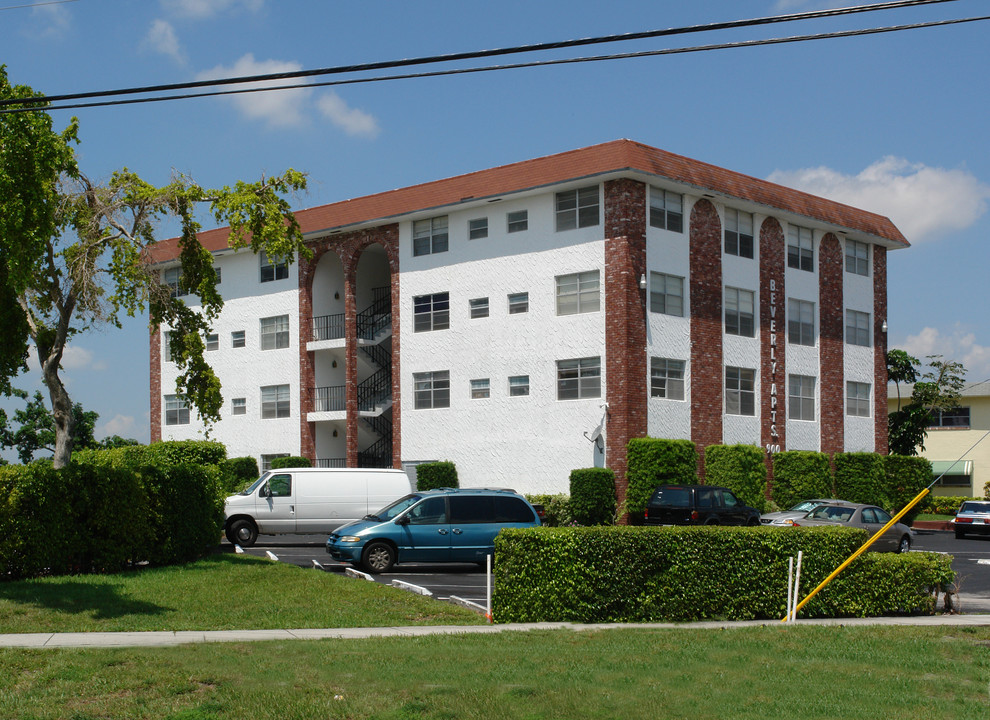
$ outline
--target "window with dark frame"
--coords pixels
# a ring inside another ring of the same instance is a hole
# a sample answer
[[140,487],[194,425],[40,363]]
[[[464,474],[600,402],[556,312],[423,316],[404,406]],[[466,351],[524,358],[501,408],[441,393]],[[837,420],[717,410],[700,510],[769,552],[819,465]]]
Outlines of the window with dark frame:
[[670,315],[680,317],[684,317],[684,278],[659,272],[650,272],[650,308],[651,312]]
[[471,389],[471,399],[486,399],[490,398],[490,378],[482,378],[480,379],[473,379],[470,381]]
[[508,314],[516,314],[527,313],[529,309],[529,303],[528,292],[521,293],[508,294]]
[[189,407],[186,398],[180,395],[165,395],[165,424],[168,426],[190,424],[190,419]]
[[870,314],[868,313],[847,309],[846,314],[846,340],[847,344],[870,347]]
[[788,267],[808,271],[814,272],[813,235],[811,229],[789,224],[788,229]]
[[413,256],[421,256],[446,252],[449,246],[448,229],[448,218],[446,215],[427,219],[415,221],[413,227]]
[[815,420],[815,392],[816,378],[811,376],[795,375],[788,376],[788,418],[794,420],[811,421]]
[[581,228],[599,225],[599,210],[600,206],[599,195],[599,187],[595,185],[572,190],[558,192],[555,196],[555,206],[556,228],[557,232]]
[[847,381],[846,406],[846,415],[856,417],[871,417],[870,391],[872,386],[868,383],[853,381]]
[[931,413],[928,427],[936,429],[954,428],[959,429],[971,428],[970,419],[971,411],[970,407],[957,407],[946,410],[936,410]]
[[584,358],[561,360],[557,361],[557,400],[563,400],[597,398],[601,397],[601,362],[600,357],[588,357]]
[[449,370],[413,373],[414,387],[414,409],[434,409],[450,407],[450,381]]
[[515,396],[528,396],[530,392],[530,380],[528,375],[520,375],[518,376],[511,376],[508,378],[509,388],[509,393],[510,397]]
[[489,300],[488,296],[483,298],[469,299],[470,317],[472,319],[484,318],[489,317]]
[[847,239],[845,246],[845,263],[847,272],[863,276],[869,276],[869,245],[855,240]]
[[651,397],[663,398],[671,400],[685,400],[685,361],[665,358],[651,357]]
[[788,299],[788,343],[813,347],[816,343],[815,330],[815,304],[807,301],[792,299]]
[[724,312],[725,318],[725,333],[745,337],[755,337],[755,295],[753,291],[736,288],[726,287],[725,292]]
[[282,315],[260,319],[260,338],[261,350],[283,349],[289,347],[289,319],[288,315]]
[[600,291],[599,270],[558,276],[555,278],[556,286],[556,301],[557,315],[567,315],[594,312],[598,312],[600,308]]
[[753,214],[731,208],[727,208],[725,212],[725,220],[724,241],[725,253],[753,260],[754,253]]
[[528,229],[528,210],[521,210],[519,211],[509,212],[507,215],[507,232],[512,233],[524,231]]
[[488,237],[488,217],[480,218],[469,220],[469,240],[480,239]]
[[264,250],[259,252],[260,270],[260,282],[270,282],[288,278],[288,262],[284,260],[270,260]]
[[414,315],[414,332],[425,332],[449,329],[449,292],[426,295],[413,297]]
[[725,371],[725,400],[726,414],[734,415],[755,416],[755,370],[747,368],[733,367],[726,366]]
[[285,418],[290,417],[290,386],[287,384],[281,385],[265,386],[261,387],[261,419],[267,419]]
[[683,198],[682,194],[650,186],[649,191],[649,222],[651,226],[679,233],[683,232]]

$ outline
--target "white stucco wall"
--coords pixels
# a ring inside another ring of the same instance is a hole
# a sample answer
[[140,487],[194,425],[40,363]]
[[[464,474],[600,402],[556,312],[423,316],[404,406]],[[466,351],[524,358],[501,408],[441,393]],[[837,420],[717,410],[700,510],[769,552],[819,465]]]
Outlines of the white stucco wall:
[[[871,452],[875,450],[874,413],[874,398],[877,391],[884,392],[885,388],[876,388],[874,372],[875,357],[873,344],[877,340],[871,336],[871,345],[867,347],[844,343],[844,376],[843,397],[846,393],[845,382],[850,381],[862,382],[870,385],[870,417],[855,417],[845,414],[845,447],[847,451],[864,451]],[[843,320],[843,327],[845,327],[845,308],[851,309],[870,314],[871,332],[875,320],[874,305],[872,252],[871,248],[869,274],[864,276],[844,271],[843,293],[844,297]]]

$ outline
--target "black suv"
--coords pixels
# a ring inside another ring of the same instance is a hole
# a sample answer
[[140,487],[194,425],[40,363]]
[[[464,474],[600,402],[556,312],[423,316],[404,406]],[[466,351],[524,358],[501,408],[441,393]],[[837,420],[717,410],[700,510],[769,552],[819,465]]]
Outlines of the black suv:
[[736,497],[732,491],[724,487],[701,485],[661,485],[655,489],[648,503],[644,519],[646,525],[731,525],[758,526],[760,522],[760,511],[746,505]]

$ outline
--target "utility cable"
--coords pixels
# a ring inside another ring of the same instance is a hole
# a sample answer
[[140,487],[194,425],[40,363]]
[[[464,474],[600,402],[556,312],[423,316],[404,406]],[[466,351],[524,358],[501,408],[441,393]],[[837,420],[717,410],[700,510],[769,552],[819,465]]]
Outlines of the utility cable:
[[446,54],[392,61],[385,61],[317,69],[225,78],[112,90],[0,100],[0,107],[25,104],[42,101],[53,102],[156,92],[162,92],[225,85],[251,83],[367,71],[466,60],[625,41],[757,26],[777,23],[842,16],[850,14],[954,2],[958,0],[893,0],[887,2],[734,21],[727,21],[641,32],[629,33],[477,51]]
[[[398,80],[418,79],[434,77],[568,64],[639,58],[725,49],[730,49],[869,35],[990,20],[990,16],[975,17],[827,33],[668,49],[510,64],[415,73],[273,86],[260,88],[247,88],[130,99],[56,105],[37,104],[31,107],[3,108],[0,101],[0,114],[114,106],[138,104],[175,100],[234,95],[249,93],[334,86]],[[35,100],[20,100],[20,102],[38,102]]]

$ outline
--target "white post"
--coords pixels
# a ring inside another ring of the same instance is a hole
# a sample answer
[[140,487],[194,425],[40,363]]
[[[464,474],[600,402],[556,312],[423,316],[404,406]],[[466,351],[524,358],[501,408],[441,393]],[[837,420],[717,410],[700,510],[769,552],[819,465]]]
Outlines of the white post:
[[793,600],[794,605],[791,611],[791,621],[795,621],[799,594],[799,589],[803,551],[799,550],[798,554],[794,587]]
[[493,622],[491,607],[492,581],[492,555],[486,555],[486,617],[489,623]]
[[785,615],[785,619],[789,620],[791,615],[792,603],[793,572],[793,564],[794,560],[793,557],[789,557],[788,562],[787,598]]

